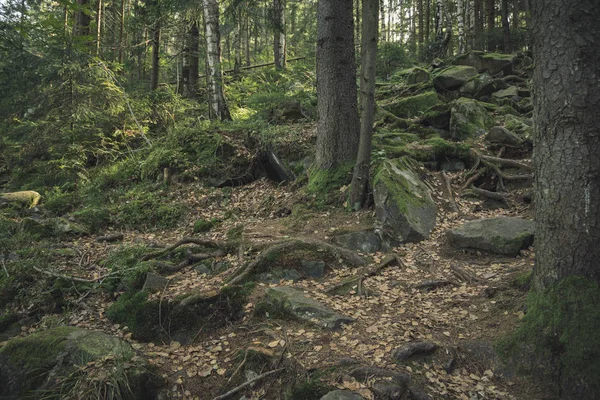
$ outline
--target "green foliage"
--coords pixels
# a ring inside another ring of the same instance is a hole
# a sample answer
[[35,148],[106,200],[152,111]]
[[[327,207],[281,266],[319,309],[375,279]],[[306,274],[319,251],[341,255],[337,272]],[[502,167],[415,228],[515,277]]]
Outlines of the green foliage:
[[156,193],[133,190],[125,194],[125,202],[120,204],[116,209],[115,222],[124,228],[143,230],[151,228],[170,228],[177,225],[186,211],[184,206],[165,202],[164,197]]
[[163,318],[168,314],[168,310],[159,310],[159,306],[168,309],[168,301],[163,305],[159,305],[158,302],[148,301],[148,292],[136,292],[132,290],[125,293],[118,298],[116,302],[111,305],[107,311],[107,316],[111,321],[128,326],[133,335],[137,340],[148,341],[156,340],[161,334],[160,321],[161,311],[162,311]]
[[211,220],[201,219],[197,220],[194,224],[193,231],[195,233],[202,233],[210,231],[210,230],[220,222],[218,219],[214,218],[210,219]]
[[397,42],[384,42],[379,44],[377,54],[377,61],[376,65],[377,75],[382,78],[387,79],[391,76],[394,71],[412,66],[415,63],[410,58],[402,44]]
[[307,191],[315,196],[315,199],[318,204],[326,204],[340,199],[342,197],[335,195],[340,193],[340,188],[350,184],[352,177],[353,163],[346,163],[329,169],[319,169],[312,166],[309,176],[309,182],[307,186]]
[[516,356],[522,351],[530,347],[543,357],[552,359],[556,357],[560,364],[560,375],[562,382],[582,382],[595,392],[600,391],[600,382],[597,378],[600,374],[600,307],[600,288],[598,283],[581,276],[572,276],[543,291],[531,291],[527,300],[527,312],[522,324],[515,332],[500,343],[500,348],[506,352]]
[[151,264],[148,262],[142,262],[141,258],[150,251],[144,246],[132,246],[122,245],[109,254],[104,264],[115,275],[106,279],[104,283],[105,287],[108,291],[125,290],[138,290],[142,288],[145,279],[146,273],[151,270]]

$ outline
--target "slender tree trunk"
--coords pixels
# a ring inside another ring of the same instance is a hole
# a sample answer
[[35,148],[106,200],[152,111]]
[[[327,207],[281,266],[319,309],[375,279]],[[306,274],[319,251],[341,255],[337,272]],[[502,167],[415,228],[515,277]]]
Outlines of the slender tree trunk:
[[436,0],[436,9],[435,22],[436,40],[439,41],[443,40],[443,1],[441,0]]
[[356,54],[359,54],[360,50],[360,42],[361,34],[360,36],[361,16],[361,0],[354,0],[355,6],[355,41],[356,51],[355,49]]
[[152,47],[152,58],[151,81],[150,87],[152,91],[158,88],[159,78],[159,60],[160,38],[160,30],[161,28],[160,23],[160,19],[158,16],[153,26]]
[[600,3],[596,0],[531,0],[534,47],[534,148],[536,223],[535,239],[536,261],[534,272],[535,288],[542,289],[571,275],[582,275],[600,283],[600,156],[600,112],[600,93],[597,89],[600,72],[600,52],[597,47],[600,42]]
[[199,59],[198,55],[199,49],[199,32],[197,20],[196,18],[192,18],[188,23],[184,53],[182,73],[183,88],[182,93],[184,97],[193,98],[195,97],[197,89],[199,72]]
[[274,18],[275,25],[274,40],[274,60],[276,69],[284,69],[286,65],[286,41],[285,18],[285,0],[273,0]]
[[425,26],[425,41],[427,45],[428,45],[431,39],[430,24],[431,26],[431,0],[425,0],[425,21],[426,19]]
[[251,35],[250,31],[250,27],[249,18],[246,12],[244,20],[245,22],[245,60],[246,66],[250,66],[251,64],[251,59],[250,40]]
[[417,4],[418,20],[418,45],[419,57],[423,60],[424,52],[424,23],[423,4],[423,0],[418,0]]
[[357,107],[357,97],[355,59],[353,37],[353,21],[352,2],[345,0],[318,0],[317,33],[317,92],[318,102],[317,143],[315,167],[321,170],[328,170],[349,163],[354,163],[358,150],[360,132]]
[[475,33],[476,18],[475,9],[475,0],[467,0],[468,4],[468,12],[467,17],[469,22],[468,37],[468,48],[471,50],[475,49],[475,40],[476,42]]
[[392,0],[388,0],[387,17],[387,29],[386,36],[388,41],[393,41],[392,37],[391,36],[392,16],[393,12],[392,5]]
[[465,36],[464,17],[464,0],[457,0],[457,14],[458,36],[458,54],[464,54],[466,50],[466,40]]
[[366,204],[369,196],[370,164],[373,125],[375,110],[375,87],[378,31],[378,0],[363,0],[362,11],[363,15],[362,32],[362,43],[360,85],[360,110],[361,114],[360,133],[360,143],[356,163],[354,168],[349,199],[350,207],[357,211]]
[[238,75],[242,66],[242,29],[243,31],[241,15],[238,14],[234,21],[235,25],[234,36],[233,40],[234,56],[234,75]]
[[203,0],[203,6],[205,25],[206,49],[207,58],[209,97],[209,117],[212,119],[231,120],[231,116],[224,97],[220,47],[219,22],[219,5],[217,0]]
[[381,28],[380,32],[382,41],[387,41],[387,39],[385,35],[386,33],[386,23],[385,4],[385,0],[378,0],[380,1],[379,6],[380,4],[380,16],[379,16],[381,23]]
[[121,9],[119,21],[120,22],[119,29],[118,53],[118,61],[119,63],[123,63],[123,58],[124,38],[124,34],[125,30],[124,26],[125,20],[125,0],[121,0]]
[[494,51],[497,49],[497,45],[495,35],[495,0],[487,0],[487,10],[486,8],[487,16],[487,36],[488,40],[487,43],[487,47],[488,51]]
[[512,51],[511,44],[511,40],[510,27],[508,17],[509,12],[508,9],[508,0],[502,0],[502,17],[503,39],[503,49],[505,53],[509,53]]
[[99,57],[101,52],[101,36],[102,30],[101,30],[103,18],[102,13],[103,5],[102,0],[98,0],[97,6],[96,19],[96,56]]
[[519,0],[513,0],[512,3],[512,21],[511,21],[513,32],[516,32],[519,28]]

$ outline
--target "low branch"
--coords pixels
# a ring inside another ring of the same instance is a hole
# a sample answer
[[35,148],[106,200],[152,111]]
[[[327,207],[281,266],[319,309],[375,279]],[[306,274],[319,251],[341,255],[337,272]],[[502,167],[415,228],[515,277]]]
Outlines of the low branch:
[[240,385],[224,394],[216,397],[212,400],[222,400],[227,398],[258,381],[262,380],[266,377],[285,370],[285,368],[281,368],[272,370],[262,374],[248,381],[241,385]]

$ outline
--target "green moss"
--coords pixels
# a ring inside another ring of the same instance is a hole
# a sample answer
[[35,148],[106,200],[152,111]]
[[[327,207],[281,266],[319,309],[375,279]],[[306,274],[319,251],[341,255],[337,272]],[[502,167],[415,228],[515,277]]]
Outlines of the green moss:
[[324,384],[318,379],[313,378],[302,382],[297,384],[288,391],[285,395],[285,400],[310,400],[319,399],[333,389]]
[[527,300],[527,313],[521,326],[512,334],[500,343],[500,349],[506,353],[518,356],[519,352],[529,347],[534,349],[537,354],[550,360],[558,360],[559,376],[564,387],[582,384],[591,393],[600,393],[600,328],[600,288],[598,283],[581,276],[572,276],[543,291],[531,291]]
[[126,228],[143,230],[150,228],[171,228],[176,226],[180,221],[186,210],[184,206],[177,204],[166,202],[163,196],[156,193],[136,190],[138,191],[130,191],[126,196],[127,201],[117,206],[115,220],[118,224]]
[[396,116],[402,118],[410,118],[415,117],[425,112],[430,108],[441,103],[435,91],[427,91],[427,92],[404,98],[384,106],[387,110]]
[[327,203],[332,202],[334,194],[342,187],[349,184],[352,178],[353,163],[345,163],[329,169],[321,169],[312,167],[309,172],[309,182],[307,186],[307,191],[315,196],[317,203]]
[[254,314],[255,316],[260,318],[275,319],[293,319],[293,318],[290,312],[290,304],[283,299],[277,298],[269,296],[257,302],[255,307]]
[[200,219],[198,220],[194,223],[193,232],[196,233],[202,233],[210,231],[211,229],[219,223],[219,220],[218,220],[214,218],[209,220],[204,219]]
[[94,233],[106,228],[110,224],[111,218],[110,212],[106,207],[100,206],[95,206],[91,205],[75,212],[71,215],[77,220],[87,226],[90,232]]
[[[155,301],[148,301],[148,292],[135,292],[131,291],[125,293],[118,298],[116,302],[108,308],[107,313],[108,318],[113,322],[128,326],[134,339],[144,341],[151,341],[159,339],[163,333],[161,329],[161,322],[160,317],[165,317],[168,313],[169,303],[160,304]],[[159,313],[159,307],[163,307],[163,309]]]
[[418,163],[413,159],[409,157],[402,157],[397,159],[388,160],[381,165],[376,172],[373,181],[375,186],[381,183],[388,188],[394,188],[389,193],[396,205],[398,211],[402,214],[407,213],[409,207],[417,207],[425,204],[427,200],[420,196],[415,195],[412,191],[414,185],[408,180],[410,179],[406,174],[396,173],[395,171],[418,171]]
[[533,275],[533,271],[530,270],[519,274],[513,277],[510,282],[511,286],[521,290],[529,290],[532,281]]
[[18,316],[16,313],[8,312],[7,313],[0,315],[0,333],[4,331],[10,327],[10,326],[18,321]]

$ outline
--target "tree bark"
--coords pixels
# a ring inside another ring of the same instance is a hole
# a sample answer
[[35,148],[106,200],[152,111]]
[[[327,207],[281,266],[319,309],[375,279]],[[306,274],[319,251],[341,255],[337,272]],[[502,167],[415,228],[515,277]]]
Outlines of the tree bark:
[[123,57],[124,39],[125,27],[124,29],[125,15],[125,0],[121,0],[120,9],[121,10],[119,18],[119,29],[118,52],[118,59],[117,59],[119,63],[123,63]]
[[219,7],[218,0],[203,0],[203,6],[205,25],[206,49],[207,58],[209,103],[209,119],[231,120],[231,116],[227,105],[225,99],[223,88],[220,44],[219,23]]
[[274,23],[275,27],[274,32],[274,42],[273,46],[274,50],[274,60],[276,69],[285,69],[286,63],[286,41],[285,18],[285,0],[273,0],[274,18]]
[[198,89],[199,69],[199,31],[197,18],[194,18],[190,25],[189,34],[189,73],[188,80],[189,88],[188,97],[192,98],[196,98],[196,93]]
[[318,169],[327,170],[342,164],[353,163],[358,152],[359,138],[359,125],[357,107],[357,97],[355,59],[353,36],[353,23],[352,2],[345,0],[319,0],[318,5],[317,30],[317,94],[318,100],[317,111],[318,115],[316,159],[315,164]]
[[600,75],[600,52],[597,47],[600,42],[600,3],[596,0],[531,0],[532,10],[534,57],[535,64],[534,75],[534,149],[536,224],[535,238],[536,260],[534,271],[534,288],[543,289],[571,275],[581,275],[600,283],[600,156],[600,112],[600,92],[597,88]]
[[361,0],[354,0],[355,6],[355,43],[356,49],[354,53],[359,54],[360,50],[361,34],[360,36],[361,16]]
[[487,0],[487,5],[486,9],[487,17],[487,51],[495,51],[497,48],[495,37],[495,16],[496,18],[495,11],[495,0]]
[[474,33],[475,38],[474,39],[474,50],[483,50],[484,46],[483,37],[484,28],[483,30],[483,9],[482,0],[474,0],[474,12],[475,16]]
[[439,41],[443,40],[443,1],[441,0],[436,0],[436,9],[435,22],[436,40]]
[[511,44],[511,40],[510,27],[508,17],[509,12],[508,9],[508,0],[502,0],[502,17],[503,39],[503,50],[505,53],[509,53],[512,51]]
[[380,15],[379,17],[381,21],[381,28],[380,32],[382,41],[387,41],[386,34],[386,23],[385,4],[385,0],[380,0]]
[[362,41],[360,87],[360,109],[361,113],[360,132],[360,143],[356,163],[354,168],[349,199],[349,204],[354,210],[358,210],[367,203],[369,193],[370,169],[370,162],[373,124],[375,111],[375,87],[378,33],[378,0],[363,0],[362,11],[363,16],[362,31]]
[[159,78],[159,60],[160,38],[160,28],[161,30],[160,22],[160,18],[161,17],[157,16],[153,28],[152,45],[151,82],[150,86],[152,91],[158,88]]
[[423,4],[423,0],[418,0],[417,6],[418,18],[418,44],[419,58],[423,60],[424,52],[424,25]]
[[90,35],[90,28],[91,18],[89,12],[89,0],[77,0],[77,10],[75,19],[74,32],[74,36],[85,36]]
[[431,15],[431,0],[425,0],[425,30],[425,43],[428,45],[430,41],[430,35]]
[[458,36],[458,43],[459,41],[458,50],[458,54],[464,54],[466,50],[466,40],[465,36],[464,17],[464,0],[457,0],[457,14]]

